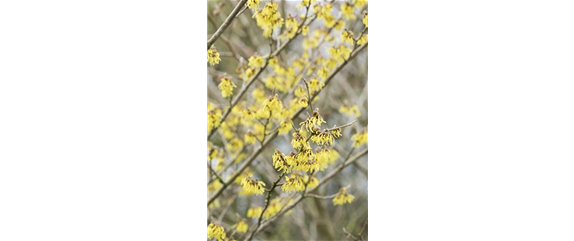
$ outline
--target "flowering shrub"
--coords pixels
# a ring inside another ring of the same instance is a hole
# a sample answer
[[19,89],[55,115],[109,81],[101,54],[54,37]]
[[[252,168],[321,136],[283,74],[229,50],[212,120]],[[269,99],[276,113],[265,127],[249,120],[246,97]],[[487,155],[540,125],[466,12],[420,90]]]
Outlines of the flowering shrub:
[[209,37],[207,49],[208,61],[207,145],[208,199],[208,240],[340,240],[345,238],[367,240],[367,174],[366,161],[368,152],[367,76],[368,21],[366,0],[332,1],[301,0],[297,2],[281,1],[240,0],[229,2],[210,1],[208,5]]

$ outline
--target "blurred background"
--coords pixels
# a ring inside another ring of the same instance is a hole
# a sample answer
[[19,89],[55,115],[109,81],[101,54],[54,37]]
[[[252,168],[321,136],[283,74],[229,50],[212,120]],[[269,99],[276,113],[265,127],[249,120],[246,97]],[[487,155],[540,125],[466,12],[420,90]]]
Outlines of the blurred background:
[[[354,201],[349,204],[334,206],[331,199],[306,198],[287,215],[282,216],[254,238],[254,240],[351,240],[345,234],[343,229],[355,235],[360,232],[368,216],[368,158],[366,154],[358,160],[355,165],[350,165],[329,182],[312,193],[325,196],[337,193],[341,187],[352,185],[347,192],[355,196]],[[342,162],[352,148],[351,136],[367,128],[368,124],[368,49],[364,49],[348,63],[319,94],[319,99],[313,102],[313,107],[318,108],[328,127],[338,126],[357,120],[355,124],[343,129],[343,136],[336,141],[332,148],[339,152],[340,158],[325,171],[319,172],[316,176],[319,180]],[[212,66],[208,64],[208,77],[207,81],[208,101],[225,112],[229,105],[229,100],[223,98],[218,87],[221,78],[226,75],[237,85],[234,94],[241,90],[243,83],[242,77],[235,71],[254,54],[267,55],[270,49],[270,39],[263,37],[263,31],[258,26],[251,10],[247,9],[238,16],[214,45],[220,55],[221,63]],[[240,240],[246,237],[257,220],[246,217],[247,210],[252,206],[264,206],[265,195],[251,196],[239,196],[240,185],[234,184],[223,192],[217,201],[219,205],[210,205],[208,218],[215,218],[229,232],[240,218],[246,221],[250,228],[247,234],[234,233],[233,239]],[[265,182],[268,188],[278,175],[272,164],[272,155],[276,147],[284,153],[291,151],[291,133],[279,136],[267,147],[263,151],[251,165],[250,169],[258,179]],[[209,1],[207,10],[208,38],[214,33],[232,11],[238,1]],[[354,32],[356,37],[363,29],[362,12],[368,8],[366,4],[363,8],[355,10],[356,19],[346,20],[342,30],[333,29],[329,34],[334,38],[333,42],[325,42],[313,50],[325,58],[329,57],[328,48],[341,42],[341,35],[345,28]],[[304,39],[312,37],[314,30],[327,29],[322,20],[317,19],[310,24],[310,29],[307,36],[300,35],[288,44],[279,56],[280,62],[290,65],[294,60],[302,57]],[[278,4],[281,17],[291,16],[298,17],[305,13],[305,9],[295,7],[301,1],[274,1]],[[269,75],[273,74],[272,68],[268,67],[243,97],[248,103],[254,102],[251,92],[254,88],[263,88],[267,96],[272,94],[273,90],[267,89],[263,81]],[[227,142],[219,129],[209,140],[213,146],[224,148]],[[222,174],[224,180],[241,165],[230,158],[224,159],[225,165],[231,165]],[[332,15],[341,18],[340,5],[348,1],[339,1],[325,2],[317,1],[312,4],[332,3]],[[357,106],[360,113],[359,117],[339,112],[341,106]],[[243,153],[248,156],[261,145],[257,141],[254,145],[246,144]],[[278,188],[272,198],[287,195]],[[305,115],[300,115],[294,122],[296,127],[303,119]],[[237,136],[243,136],[245,130],[237,129]],[[275,39],[283,31],[276,31],[271,39]],[[364,145],[352,153],[357,153],[368,146]],[[260,9],[269,1],[260,1]],[[279,46],[281,41],[273,41],[272,45]],[[362,236],[367,240],[368,228]],[[208,171],[208,181],[213,180]],[[211,163],[215,169],[217,163]],[[287,104],[287,100],[282,101]]]

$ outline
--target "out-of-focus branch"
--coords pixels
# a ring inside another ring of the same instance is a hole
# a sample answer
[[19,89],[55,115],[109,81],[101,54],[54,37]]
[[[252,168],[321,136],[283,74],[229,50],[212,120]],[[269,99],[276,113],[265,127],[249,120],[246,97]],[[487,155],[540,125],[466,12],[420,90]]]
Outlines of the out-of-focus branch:
[[331,199],[335,197],[336,197],[337,194],[335,194],[327,196],[322,196],[314,194],[306,194],[305,197],[310,197],[318,199]]
[[[251,155],[248,159],[230,179],[227,179],[231,182],[237,178],[251,163],[276,136],[278,136],[277,132],[273,132],[266,141],[256,152]],[[368,42],[358,48],[339,66],[329,75],[325,81],[325,87],[341,69],[361,51],[368,46]],[[314,190],[325,183],[344,168],[358,159],[358,158],[367,153],[368,149],[365,150],[347,162],[343,163],[340,167],[320,181],[318,186],[313,189]],[[261,225],[258,229],[254,230],[254,236],[256,235],[278,217],[298,204],[305,196],[300,196],[296,201],[287,207],[277,215],[263,223]],[[225,190],[226,186],[219,188],[216,192],[208,201],[208,205],[210,204]],[[254,77],[242,92],[239,97],[244,94],[244,93],[248,87],[262,71],[267,66],[269,58],[268,58],[265,64]],[[271,55],[275,56],[280,51],[293,39],[301,32],[299,31],[295,36],[288,41]],[[234,104],[232,104],[222,119],[223,123],[224,118],[228,115]],[[324,88],[322,88],[314,94],[310,100],[314,99]],[[296,118],[305,108],[301,108],[292,118]],[[214,128],[208,138],[214,133],[215,129]],[[240,98],[236,98],[235,105]]]
[[211,37],[207,42],[207,49],[211,49],[210,48],[221,35],[231,24],[241,9],[245,4],[248,0],[241,0],[236,6],[228,17]]
[[365,240],[363,238],[363,234],[367,226],[368,222],[368,217],[365,221],[365,222],[359,234],[359,237],[361,241]]
[[[231,183],[248,167],[263,150],[273,139],[277,136],[278,132],[272,132],[268,139],[266,140],[262,146],[245,161],[234,175],[230,178],[228,178],[228,182]],[[212,203],[226,188],[228,186],[222,186],[221,188],[216,191],[212,197],[210,197],[208,201],[208,205]]]
[[[222,117],[220,123],[223,123],[235,105],[239,102],[242,97],[247,91],[249,88],[255,81],[267,66],[269,62],[269,60],[272,56],[276,56],[294,39],[302,32],[301,26],[305,23],[306,19],[307,19],[308,9],[307,9],[305,17],[295,35],[286,42],[279,48],[270,54],[267,58],[264,64],[249,81],[247,85],[245,85]],[[217,131],[218,127],[214,127],[208,135],[207,139],[209,140],[213,134]],[[307,24],[311,24],[310,23],[317,18],[315,17]]]

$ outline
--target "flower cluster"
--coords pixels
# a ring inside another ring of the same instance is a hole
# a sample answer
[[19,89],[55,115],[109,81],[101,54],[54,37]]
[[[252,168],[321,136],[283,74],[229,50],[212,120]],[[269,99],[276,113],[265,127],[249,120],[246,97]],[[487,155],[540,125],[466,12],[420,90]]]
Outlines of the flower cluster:
[[220,56],[215,47],[211,47],[211,48],[207,50],[207,60],[210,65],[214,65],[219,63],[220,61]]
[[353,140],[353,147],[358,147],[368,143],[368,132],[366,129],[356,134],[351,137],[351,140]]
[[292,173],[291,176],[286,176],[285,178],[286,182],[282,185],[281,189],[285,192],[289,193],[295,191],[303,191],[305,188],[303,177],[296,173]]
[[[210,84],[210,98],[213,90],[216,95],[208,101],[208,188],[209,201],[208,208],[212,221],[221,216],[227,222],[234,212],[238,217],[235,223],[209,223],[208,238],[223,241],[233,240],[235,233],[245,233],[249,236],[251,223],[271,218],[279,214],[288,215],[294,201],[304,190],[312,191],[328,180],[323,179],[338,169],[332,167],[342,158],[338,150],[344,150],[346,158],[349,146],[360,147],[368,142],[368,134],[366,130],[342,138],[342,129],[354,123],[333,125],[332,121],[344,121],[361,117],[358,105],[331,105],[339,98],[330,86],[338,83],[338,73],[346,74],[352,78],[363,76],[344,69],[342,65],[355,63],[349,61],[368,43],[368,15],[364,8],[367,0],[330,1],[300,0],[297,12],[288,14],[279,10],[280,1],[267,2],[260,8],[260,0],[247,0],[240,14],[248,8],[258,27],[253,26],[256,34],[261,29],[264,35],[254,36],[253,28],[240,31],[240,36],[225,35],[208,50],[208,65],[216,65],[222,61],[215,47],[225,50],[223,65],[208,68],[210,75],[219,78],[215,85]],[[334,206],[352,202],[355,198],[343,188],[333,198]],[[237,17],[227,31],[246,25],[249,21]],[[363,11],[362,22],[366,27],[360,32],[352,32],[361,21],[355,13]],[[267,176],[262,167],[271,164],[278,173]],[[343,98],[349,94],[343,93],[339,103],[356,103]],[[227,238],[224,226],[233,229]],[[243,82],[239,91],[236,84],[241,78]],[[265,190],[265,182],[275,184]],[[260,43],[262,46],[249,46],[249,43]],[[279,195],[268,200],[274,193],[280,191]],[[299,43],[303,46],[297,49],[292,46]],[[333,128],[325,127],[328,121]],[[356,85],[351,82],[351,87],[355,89]],[[359,123],[367,119],[363,117]]]
[[285,26],[286,28],[281,36],[282,39],[289,39],[294,37],[297,32],[299,28],[299,24],[297,21],[297,20],[290,16],[288,16],[285,20]]
[[346,203],[351,203],[354,199],[355,197],[352,195],[347,193],[346,188],[344,187],[342,188],[341,188],[333,200],[333,204],[336,205],[342,205]]
[[339,110],[340,113],[343,113],[348,115],[353,116],[356,118],[358,118],[361,116],[360,111],[358,107],[359,106],[353,105],[351,106],[341,106]]
[[273,30],[282,26],[283,24],[283,19],[277,8],[278,8],[277,3],[267,3],[264,7],[253,15],[254,18],[256,18],[257,25],[264,31],[263,34],[266,38],[271,37]]
[[232,95],[233,93],[233,89],[237,87],[228,77],[223,77],[225,78],[222,78],[220,83],[218,86],[218,87],[221,91],[222,97],[226,98]]
[[262,194],[265,190],[264,188],[265,184],[264,182],[253,179],[250,175],[241,181],[242,190],[242,194],[247,195],[258,195]]
[[249,218],[257,218],[261,215],[262,209],[262,207],[253,207],[249,208],[246,216]]
[[248,225],[242,220],[241,220],[235,225],[234,225],[236,229],[237,232],[241,233],[245,233],[248,229]]
[[258,7],[259,9],[259,4],[260,0],[247,0],[247,4],[246,2],[247,7],[251,9],[253,11],[257,11]]
[[224,228],[218,224],[210,223],[208,227],[208,229],[207,233],[208,239],[216,238],[219,241],[221,241],[225,239],[226,238],[226,234]]

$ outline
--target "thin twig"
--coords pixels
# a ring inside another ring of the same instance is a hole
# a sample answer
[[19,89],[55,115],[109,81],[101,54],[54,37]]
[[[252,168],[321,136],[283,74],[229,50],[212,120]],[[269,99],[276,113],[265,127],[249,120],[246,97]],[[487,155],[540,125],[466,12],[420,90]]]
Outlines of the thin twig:
[[[232,104],[223,115],[219,123],[223,123],[233,108],[239,101],[249,88],[255,81],[267,66],[271,57],[276,56],[294,39],[301,33],[301,26],[299,26],[299,31],[279,48],[270,54],[267,58],[264,64],[255,74],[242,89],[235,99]],[[215,132],[216,132],[219,127],[214,127],[207,136],[208,141]],[[315,16],[309,23],[309,24],[317,18]],[[302,21],[301,25],[303,25],[306,19]],[[306,14],[307,16],[308,9]]]
[[[368,153],[368,149],[363,150],[363,151],[347,160],[341,165],[336,169],[330,173],[324,178],[319,182],[318,186],[309,191],[312,191],[317,189],[322,185],[329,181],[333,177],[341,171],[347,166],[358,160],[359,158]],[[267,220],[260,226],[258,230],[255,230],[255,236],[259,233],[265,228],[271,224],[271,223],[282,215],[290,210],[296,206],[300,202],[305,198],[305,194],[298,196],[298,198],[289,205],[283,208],[279,213]]]
[[254,230],[247,239],[250,240],[253,238],[255,232],[259,227],[261,224],[263,217],[264,214],[268,207],[270,203],[270,198],[273,191],[277,186],[277,185],[282,178],[284,177],[285,173],[284,171],[277,179],[273,184],[268,193],[267,194],[265,201],[265,205],[258,219],[257,225]]
[[365,222],[359,234],[360,239],[363,240],[363,234],[367,226],[368,222],[368,217],[365,221]]
[[[233,175],[229,180],[231,182],[241,174],[262,151],[274,138],[278,136],[276,131],[273,131],[265,143],[253,154],[247,159],[239,169],[238,172]],[[360,47],[350,55],[350,57],[346,60],[327,78],[325,82],[325,87],[337,73],[351,60],[362,50],[368,46],[368,43],[366,43]],[[212,203],[227,187],[222,187],[217,190],[215,194],[208,200],[208,205]],[[305,108],[301,108],[299,111],[294,114],[292,120],[296,118]],[[314,94],[313,98],[319,94],[323,88]]]
[[337,194],[335,194],[327,196],[322,196],[314,194],[306,194],[305,197],[311,197],[319,199],[331,199],[337,196]]
[[236,6],[227,18],[207,42],[207,49],[209,50],[211,47],[220,36],[229,26],[235,18],[236,16],[247,1],[248,0],[241,0]]

